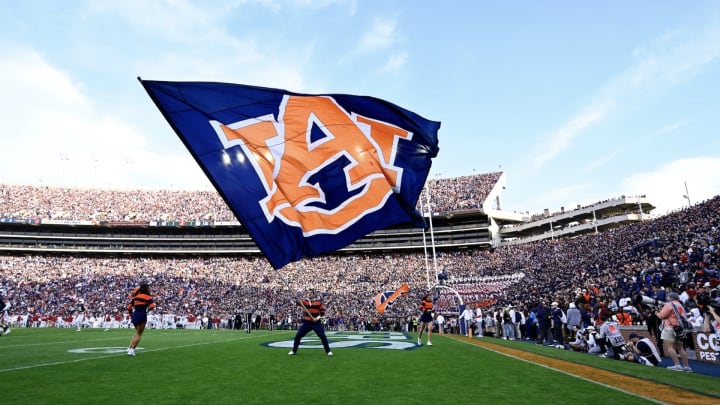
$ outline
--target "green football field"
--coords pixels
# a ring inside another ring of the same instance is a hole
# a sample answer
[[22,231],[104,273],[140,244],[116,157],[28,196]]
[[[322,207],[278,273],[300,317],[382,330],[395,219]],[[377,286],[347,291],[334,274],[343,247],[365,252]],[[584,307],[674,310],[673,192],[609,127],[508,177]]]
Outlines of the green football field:
[[[235,403],[270,404],[356,404],[377,402],[399,404],[501,403],[574,404],[592,402],[611,404],[651,403],[645,399],[538,365],[516,359],[442,335],[433,335],[433,347],[415,345],[416,334],[386,333],[328,332],[334,356],[326,356],[312,331],[306,338],[296,356],[288,356],[294,331],[254,331],[250,334],[228,330],[147,330],[134,357],[128,357],[125,350],[133,333],[132,329],[85,329],[80,332],[70,329],[15,328],[10,335],[0,337],[0,401],[4,404],[134,404],[144,402],[160,404],[231,404]],[[698,385],[718,381],[713,377],[688,375],[681,378],[697,379]],[[537,351],[545,349],[519,342],[494,340]],[[578,358],[609,363],[608,359],[579,354]],[[654,370],[656,375],[678,378],[665,370]],[[626,363],[645,374],[654,371]],[[557,351],[558,355],[571,356],[575,353]]]

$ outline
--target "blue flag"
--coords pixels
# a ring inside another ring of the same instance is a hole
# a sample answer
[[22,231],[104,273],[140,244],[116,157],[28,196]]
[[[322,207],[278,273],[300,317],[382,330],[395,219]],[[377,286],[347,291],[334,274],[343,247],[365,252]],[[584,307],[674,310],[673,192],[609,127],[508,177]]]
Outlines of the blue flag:
[[202,82],[170,82],[141,80],[142,85],[228,205],[275,269],[297,260],[337,250],[378,229],[401,223],[425,224],[415,207],[438,149],[437,133],[441,123],[431,121],[391,103],[372,97],[337,94],[317,95],[298,94],[283,90],[234,84]]
[[384,314],[385,310],[392,305],[393,302],[398,298],[402,296],[406,296],[409,292],[409,287],[407,283],[403,283],[397,290],[393,291],[388,291],[377,294],[374,299],[376,310],[379,314]]

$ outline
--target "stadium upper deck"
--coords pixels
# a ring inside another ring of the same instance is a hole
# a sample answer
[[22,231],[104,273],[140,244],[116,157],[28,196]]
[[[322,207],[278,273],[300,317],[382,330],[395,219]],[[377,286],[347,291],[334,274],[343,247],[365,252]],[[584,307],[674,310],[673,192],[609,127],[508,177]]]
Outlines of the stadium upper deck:
[[[260,251],[217,193],[209,191],[155,191],[133,190],[128,191],[0,185],[0,251],[22,253],[38,253],[166,255],[257,255]],[[422,194],[417,207],[432,215],[431,233],[408,225],[400,225],[377,231],[344,248],[344,252],[371,251],[385,252],[421,250],[432,244],[437,249],[482,248],[575,234],[645,219],[639,212],[645,215],[655,208],[643,197],[622,197],[552,215],[533,216],[500,210],[501,195],[506,181],[505,173],[495,172],[454,178],[427,180],[430,192]]]

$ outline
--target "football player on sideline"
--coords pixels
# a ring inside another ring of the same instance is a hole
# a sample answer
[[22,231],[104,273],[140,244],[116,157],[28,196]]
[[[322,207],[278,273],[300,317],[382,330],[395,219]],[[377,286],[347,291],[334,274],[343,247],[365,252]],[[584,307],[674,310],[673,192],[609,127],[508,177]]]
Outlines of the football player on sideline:
[[82,325],[85,321],[86,317],[85,318],[86,308],[83,297],[82,299],[81,297],[78,302],[76,310],[76,314],[74,322],[77,326],[77,331],[80,332],[82,327]]
[[10,322],[10,318],[9,311],[12,306],[10,302],[8,297],[4,294],[2,294],[2,298],[0,304],[0,326],[3,330],[2,334],[6,335],[10,333],[11,329],[9,328]]

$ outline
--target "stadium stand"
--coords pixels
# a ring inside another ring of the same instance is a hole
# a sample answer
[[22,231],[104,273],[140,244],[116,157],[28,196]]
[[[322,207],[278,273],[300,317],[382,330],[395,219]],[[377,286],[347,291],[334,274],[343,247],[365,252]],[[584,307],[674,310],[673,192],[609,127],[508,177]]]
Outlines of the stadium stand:
[[[502,212],[499,205],[504,173],[490,173],[449,179],[430,179],[431,199],[435,258],[431,256],[427,232],[404,225],[380,230],[334,254],[292,263],[279,271],[294,291],[288,291],[220,198],[212,192],[160,191],[117,191],[0,185],[0,288],[13,298],[16,323],[29,326],[61,325],[72,311],[74,300],[84,298],[91,314],[90,325],[101,327],[105,321],[123,327],[122,308],[132,287],[141,281],[151,282],[159,307],[155,327],[212,327],[199,323],[201,318],[217,319],[218,326],[231,327],[234,318],[250,301],[265,323],[272,312],[283,327],[292,327],[301,315],[290,299],[310,288],[326,292],[329,328],[412,328],[416,304],[434,283],[436,269],[445,269],[449,285],[459,292],[465,304],[482,307],[492,315],[511,305],[528,315],[541,302],[557,301],[566,308],[588,289],[587,313],[593,323],[603,300],[618,303],[623,296],[654,296],[659,288],[685,292],[709,282],[715,291],[719,281],[717,265],[720,242],[720,196],[659,218],[649,217],[653,206],[644,196],[614,198],[571,210],[535,215]],[[384,318],[377,319],[371,299],[379,292],[395,288],[406,281],[412,289],[409,298],[398,300]],[[437,307],[451,316],[458,312],[458,303],[452,294],[441,294]],[[640,326],[648,320],[648,307],[635,305],[632,322]],[[688,310],[698,304],[688,301]]]

